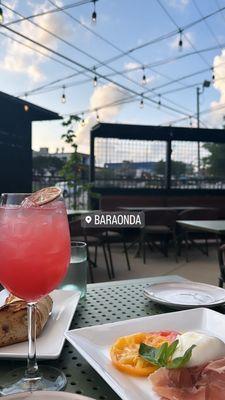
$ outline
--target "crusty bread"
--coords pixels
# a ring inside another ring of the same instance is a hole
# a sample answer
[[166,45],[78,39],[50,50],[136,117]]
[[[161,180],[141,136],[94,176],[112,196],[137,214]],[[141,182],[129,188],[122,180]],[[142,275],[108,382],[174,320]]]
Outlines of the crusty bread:
[[[21,342],[26,341],[28,336],[27,329],[27,307],[26,302],[12,295],[9,295],[4,305],[0,308],[0,347],[1,347]],[[37,302],[36,326],[37,336],[39,336],[45,325],[48,319],[52,309],[52,300],[49,295]]]

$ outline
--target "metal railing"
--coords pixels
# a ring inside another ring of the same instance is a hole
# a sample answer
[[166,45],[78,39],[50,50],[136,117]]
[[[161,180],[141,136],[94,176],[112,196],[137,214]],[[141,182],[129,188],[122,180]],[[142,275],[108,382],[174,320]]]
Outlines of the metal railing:
[[67,209],[88,209],[88,192],[82,187],[86,182],[81,182],[80,181],[78,185],[74,180],[67,181],[61,176],[49,176],[37,174],[34,174],[32,178],[32,191],[36,191],[45,187],[56,186],[60,188],[62,192],[65,202]]

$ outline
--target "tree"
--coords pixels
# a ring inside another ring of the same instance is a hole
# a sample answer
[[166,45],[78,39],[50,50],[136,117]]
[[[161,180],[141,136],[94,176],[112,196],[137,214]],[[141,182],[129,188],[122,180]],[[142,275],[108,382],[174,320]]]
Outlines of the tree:
[[225,144],[215,143],[206,143],[205,145],[204,143],[204,148],[208,151],[209,155],[203,158],[203,165],[208,174],[212,176],[219,177],[225,177],[225,170],[224,166],[225,160]]
[[53,177],[57,174],[59,174],[65,163],[65,162],[57,157],[53,156],[38,156],[33,158],[33,168],[34,172],[41,175],[45,175],[46,172],[50,172]]
[[65,141],[66,143],[70,144],[74,151],[71,155],[69,160],[66,163],[62,169],[61,172],[65,178],[68,182],[68,184],[72,187],[76,186],[74,192],[74,208],[82,206],[80,205],[78,200],[82,192],[88,192],[88,199],[91,197],[98,197],[98,195],[92,192],[92,185],[88,182],[83,182],[83,177],[85,174],[84,165],[83,167],[81,156],[77,150],[77,145],[75,141],[76,137],[74,124],[75,125],[81,120],[79,116],[74,115],[70,115],[68,119],[64,120],[62,124],[65,129],[66,127],[66,132],[61,136]]

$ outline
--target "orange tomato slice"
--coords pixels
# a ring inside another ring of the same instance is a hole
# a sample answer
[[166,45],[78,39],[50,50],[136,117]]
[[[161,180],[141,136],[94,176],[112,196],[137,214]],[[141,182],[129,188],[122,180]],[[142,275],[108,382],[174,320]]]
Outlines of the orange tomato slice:
[[148,362],[142,358],[139,354],[139,349],[141,342],[146,344],[157,348],[161,346],[164,342],[172,343],[176,338],[178,334],[177,332],[167,331],[163,332],[149,332],[151,333],[142,332],[118,338],[112,346],[110,350],[110,354],[113,365],[120,371],[134,376],[145,377],[154,372],[158,367]]

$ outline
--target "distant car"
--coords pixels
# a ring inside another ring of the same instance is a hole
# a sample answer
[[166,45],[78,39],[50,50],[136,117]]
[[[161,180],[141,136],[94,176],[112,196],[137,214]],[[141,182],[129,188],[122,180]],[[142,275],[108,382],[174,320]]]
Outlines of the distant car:
[[54,185],[57,187],[61,189],[63,197],[66,198],[71,196],[74,195],[75,191],[73,184],[69,182],[65,181],[60,181],[62,182],[58,182]]

